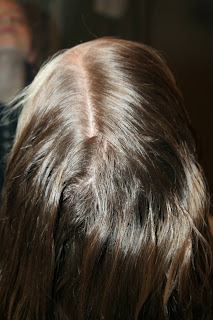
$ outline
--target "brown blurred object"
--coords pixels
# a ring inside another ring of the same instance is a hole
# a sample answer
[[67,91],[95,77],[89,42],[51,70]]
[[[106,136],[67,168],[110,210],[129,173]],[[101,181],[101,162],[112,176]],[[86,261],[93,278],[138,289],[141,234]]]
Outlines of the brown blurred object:
[[211,214],[209,217],[209,220],[210,228],[213,235],[213,217]]
[[27,1],[22,4],[24,8],[29,20],[31,24],[32,31],[33,37],[33,43],[35,50],[37,52],[37,56],[35,68],[37,71],[43,63],[47,59],[59,50],[61,49],[61,38],[60,33],[55,23],[48,12],[43,9],[40,5],[36,3],[31,1]]

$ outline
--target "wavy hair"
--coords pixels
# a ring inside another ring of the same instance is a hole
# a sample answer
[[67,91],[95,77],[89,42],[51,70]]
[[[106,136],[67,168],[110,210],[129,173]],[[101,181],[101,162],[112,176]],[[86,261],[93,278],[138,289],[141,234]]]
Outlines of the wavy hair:
[[211,283],[212,275],[212,242],[207,219],[209,203],[204,175],[196,159],[195,143],[189,125],[182,98],[173,76],[163,59],[150,47],[129,41],[104,38],[79,45],[56,56],[44,66],[26,92],[22,101],[23,107],[19,121],[15,143],[8,162],[0,218],[0,308],[2,317],[13,320],[32,319],[88,320],[191,319],[209,319],[211,313],[212,293]]

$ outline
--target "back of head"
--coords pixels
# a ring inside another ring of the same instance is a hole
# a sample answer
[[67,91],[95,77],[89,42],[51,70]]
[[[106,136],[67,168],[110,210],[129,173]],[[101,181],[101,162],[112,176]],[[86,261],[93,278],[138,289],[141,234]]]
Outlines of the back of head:
[[170,71],[160,56],[147,46],[128,41],[112,39],[99,39],[76,47],[57,56],[39,72],[23,100],[23,109],[19,122],[15,144],[8,163],[1,213],[0,236],[1,241],[0,258],[1,279],[0,284],[0,308],[7,319],[107,319],[160,319],[205,319],[209,311],[211,295],[210,282],[212,252],[207,218],[208,204],[202,171],[196,161],[194,141],[190,131],[181,96]]

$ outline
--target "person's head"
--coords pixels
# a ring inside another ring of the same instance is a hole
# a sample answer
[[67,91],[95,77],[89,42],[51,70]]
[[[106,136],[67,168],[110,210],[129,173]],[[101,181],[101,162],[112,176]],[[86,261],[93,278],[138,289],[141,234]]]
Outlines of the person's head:
[[58,55],[39,72],[23,100],[23,109],[19,121],[15,144],[9,159],[5,181],[0,219],[0,268],[1,272],[0,287],[0,309],[7,319],[103,319],[107,320],[166,319],[200,319],[209,311],[211,295],[210,282],[212,252],[207,218],[208,202],[203,173],[196,160],[195,144],[188,123],[181,96],[174,79],[162,58],[152,49],[144,45],[128,41],[113,39],[99,39],[78,46]]
[[33,48],[32,41],[32,34],[29,22],[25,13],[21,5],[11,0],[0,0],[0,49],[11,49],[20,51],[28,62],[30,63],[34,62],[35,58],[35,52]]

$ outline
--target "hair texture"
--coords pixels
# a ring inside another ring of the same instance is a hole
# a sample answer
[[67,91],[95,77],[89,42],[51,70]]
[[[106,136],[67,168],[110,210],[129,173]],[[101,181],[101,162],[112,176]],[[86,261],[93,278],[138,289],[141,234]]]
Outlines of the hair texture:
[[26,91],[22,102],[23,108],[19,121],[15,143],[8,162],[0,218],[0,310],[5,319],[113,320],[166,319],[210,319],[212,296],[211,280],[212,274],[212,245],[207,218],[209,203],[205,180],[201,169],[197,162],[194,140],[190,130],[182,98],[173,76],[162,58],[150,47],[129,41],[103,38],[80,45],[58,55],[46,64]]

